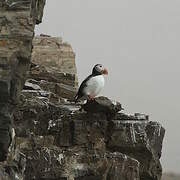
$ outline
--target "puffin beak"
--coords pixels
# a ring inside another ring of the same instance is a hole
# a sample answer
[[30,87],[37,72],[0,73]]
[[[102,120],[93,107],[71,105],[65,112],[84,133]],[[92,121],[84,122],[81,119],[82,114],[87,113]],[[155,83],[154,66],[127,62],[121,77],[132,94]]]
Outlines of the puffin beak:
[[105,68],[102,72],[102,74],[107,75],[108,75],[108,70]]

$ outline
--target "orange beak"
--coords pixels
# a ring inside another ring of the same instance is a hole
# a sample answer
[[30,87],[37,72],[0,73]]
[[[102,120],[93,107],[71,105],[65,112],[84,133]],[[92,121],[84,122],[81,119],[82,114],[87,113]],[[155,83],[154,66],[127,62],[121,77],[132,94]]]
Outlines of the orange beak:
[[108,72],[106,68],[102,71],[102,74],[107,75],[108,75]]

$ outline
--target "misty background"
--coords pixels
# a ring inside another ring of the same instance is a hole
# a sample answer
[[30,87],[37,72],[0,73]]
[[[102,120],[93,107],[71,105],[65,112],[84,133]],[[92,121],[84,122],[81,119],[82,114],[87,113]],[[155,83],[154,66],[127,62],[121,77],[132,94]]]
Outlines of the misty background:
[[164,171],[170,171],[180,173],[180,132],[179,128],[180,122],[180,55],[180,0],[174,0],[108,0],[47,0],[43,21],[43,23],[36,28],[36,34],[44,33],[54,36],[61,36],[63,40],[69,42],[72,46],[76,54],[76,62],[78,73],[79,82],[81,82],[86,76],[90,74],[93,66],[97,63],[102,63],[109,71],[105,88],[102,94],[116,100],[120,101],[123,106],[125,111],[132,114],[136,112],[145,113],[150,115],[150,120],[159,121],[166,129],[166,133],[163,146],[163,151],[161,159]]

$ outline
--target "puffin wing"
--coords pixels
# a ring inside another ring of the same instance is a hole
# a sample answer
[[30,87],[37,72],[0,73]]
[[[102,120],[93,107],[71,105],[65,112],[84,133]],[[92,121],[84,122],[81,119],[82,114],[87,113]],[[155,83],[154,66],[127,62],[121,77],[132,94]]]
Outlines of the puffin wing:
[[76,101],[85,95],[84,92],[84,88],[87,87],[87,81],[94,76],[92,74],[88,76],[81,84],[77,93],[75,97],[75,102],[78,102]]

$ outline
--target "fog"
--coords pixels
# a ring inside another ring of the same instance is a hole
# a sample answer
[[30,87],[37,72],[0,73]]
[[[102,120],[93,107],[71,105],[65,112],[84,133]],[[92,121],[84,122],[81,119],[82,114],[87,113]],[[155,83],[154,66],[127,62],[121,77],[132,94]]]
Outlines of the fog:
[[180,16],[180,0],[175,0],[108,0],[47,0],[43,22],[42,24],[36,27],[36,34],[44,33],[54,36],[60,36],[71,44],[76,54],[76,63],[78,71],[79,83],[90,73],[93,66],[97,63],[102,63],[110,71],[106,81],[106,85],[102,94],[110,98],[115,99],[121,102],[126,112],[131,113],[138,112],[145,113],[150,115],[150,120],[159,121],[166,129],[166,133],[164,141],[162,157],[161,159],[164,171],[180,172],[180,139],[179,127],[180,115],[179,111],[180,107]]

